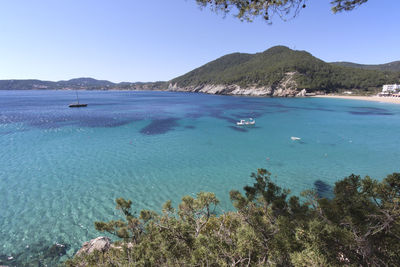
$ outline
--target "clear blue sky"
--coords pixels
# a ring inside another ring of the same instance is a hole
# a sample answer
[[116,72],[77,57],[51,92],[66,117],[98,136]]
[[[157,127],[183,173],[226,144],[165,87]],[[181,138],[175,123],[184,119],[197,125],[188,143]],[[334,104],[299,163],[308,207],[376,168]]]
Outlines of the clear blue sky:
[[0,79],[25,79],[62,80],[79,77],[90,77],[115,81],[151,81],[172,79],[223,55],[234,52],[242,52],[253,53],[263,51],[272,46],[283,45],[300,50],[306,50],[325,61],[346,61],[375,64],[400,60],[400,0],[372,0],[352,12],[333,15],[330,10],[330,0],[309,0],[307,6],[295,19],[285,23],[275,16],[273,25],[268,25],[259,19],[252,23],[241,22],[230,15],[224,17],[205,9],[201,10],[193,0],[9,0],[0,0]]

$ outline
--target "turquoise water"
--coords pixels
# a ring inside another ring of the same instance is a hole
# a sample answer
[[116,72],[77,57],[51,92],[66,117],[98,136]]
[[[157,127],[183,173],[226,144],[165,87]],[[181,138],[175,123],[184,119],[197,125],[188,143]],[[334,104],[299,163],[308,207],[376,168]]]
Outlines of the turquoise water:
[[[25,261],[30,257],[45,256],[43,251],[58,243],[66,246],[64,259],[74,253],[83,242],[100,235],[94,228],[93,221],[115,219],[119,214],[114,209],[114,198],[121,197],[132,199],[137,210],[145,208],[159,210],[163,202],[171,198],[176,206],[181,197],[203,191],[214,191],[221,201],[220,210],[231,209],[228,193],[230,189],[239,189],[251,182],[250,173],[261,167],[271,171],[276,182],[281,186],[291,188],[294,194],[319,184],[318,180],[329,185],[352,173],[381,178],[388,174],[399,170],[400,150],[400,105],[336,99],[293,99],[237,97],[165,92],[91,91],[80,92],[81,101],[90,104],[86,109],[69,109],[67,104],[74,101],[75,93],[71,91],[0,91],[0,263],[7,263],[6,257],[13,256],[14,260]],[[256,118],[256,126],[252,128],[235,127],[236,120],[250,117]],[[302,137],[300,142],[290,140],[291,136]]]

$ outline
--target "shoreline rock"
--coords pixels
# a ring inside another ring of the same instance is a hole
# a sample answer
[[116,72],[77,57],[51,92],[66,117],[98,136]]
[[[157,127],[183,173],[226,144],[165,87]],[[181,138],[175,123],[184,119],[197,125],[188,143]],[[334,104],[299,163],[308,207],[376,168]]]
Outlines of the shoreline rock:
[[181,92],[189,92],[210,94],[221,95],[233,95],[244,96],[277,97],[306,97],[307,92],[306,89],[288,88],[283,88],[279,87],[275,88],[263,86],[259,87],[254,86],[242,87],[238,85],[218,85],[210,84],[198,86],[194,86],[180,87],[176,84],[170,84],[166,91]]
[[84,243],[81,248],[80,248],[76,254],[78,256],[82,254],[90,254],[94,252],[94,251],[98,251],[105,252],[109,250],[111,245],[111,240],[110,238],[101,236]]
[[167,91],[186,92],[193,92],[210,94],[225,95],[257,96],[284,97],[305,97],[307,93],[306,89],[299,89],[297,83],[294,78],[297,72],[289,72],[285,73],[285,77],[276,85],[270,86],[261,86],[253,85],[242,87],[236,84],[227,85],[221,84],[207,84],[195,86],[186,86],[182,87],[175,83],[169,83]]

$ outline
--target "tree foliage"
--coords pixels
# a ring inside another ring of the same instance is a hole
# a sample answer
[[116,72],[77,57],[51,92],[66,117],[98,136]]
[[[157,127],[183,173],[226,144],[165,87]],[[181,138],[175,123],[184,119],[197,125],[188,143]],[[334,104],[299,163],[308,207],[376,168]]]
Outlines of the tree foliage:
[[283,189],[270,180],[270,172],[260,169],[252,175],[255,184],[244,187],[243,191],[231,191],[230,196],[236,211],[215,214],[215,207],[219,204],[215,194],[202,192],[195,197],[185,196],[176,210],[169,200],[164,205],[161,213],[145,210],[141,211],[139,216],[131,212],[132,201],[117,198],[117,209],[121,210],[126,220],[95,223],[96,229],[113,234],[124,240],[108,252],[77,256],[66,263],[69,266],[217,266],[397,266],[400,262],[400,177],[400,173],[393,173],[380,182],[369,177],[362,178],[356,175],[351,175],[336,183],[333,191],[334,195],[331,199],[321,198],[312,190],[304,191],[300,197],[291,195],[289,190]]
[[[204,7],[210,6],[212,10],[217,12],[220,11],[227,14],[233,10],[237,11],[236,17],[242,20],[251,21],[257,17],[261,17],[268,22],[274,15],[277,15],[284,20],[290,17],[296,16],[302,8],[306,8],[306,4],[307,0],[195,0],[198,4]],[[349,11],[362,4],[367,2],[369,0],[332,0],[330,1],[333,13],[344,11]]]
[[332,6],[332,10],[334,13],[344,11],[350,11],[357,7],[358,6],[367,2],[369,0],[332,0],[331,2]]

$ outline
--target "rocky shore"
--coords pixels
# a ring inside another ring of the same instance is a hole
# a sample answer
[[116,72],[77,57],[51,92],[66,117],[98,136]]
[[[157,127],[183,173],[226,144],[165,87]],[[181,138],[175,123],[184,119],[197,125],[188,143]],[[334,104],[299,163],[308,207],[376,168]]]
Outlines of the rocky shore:
[[272,86],[262,86],[252,85],[244,87],[236,84],[229,85],[219,84],[207,84],[195,86],[181,86],[176,83],[169,83],[167,91],[192,92],[196,92],[210,94],[231,95],[254,96],[286,97],[305,97],[307,93],[306,89],[299,88],[294,78],[294,76],[298,73],[294,72],[289,72],[285,73],[285,77],[277,84]]
[[180,87],[176,84],[170,84],[168,87],[168,91],[189,92],[194,92],[210,94],[229,95],[254,96],[260,96],[283,97],[305,97],[307,93],[305,89],[290,88],[286,88],[258,87],[256,86],[242,87],[238,85],[218,85],[210,84],[198,86],[194,86]]

